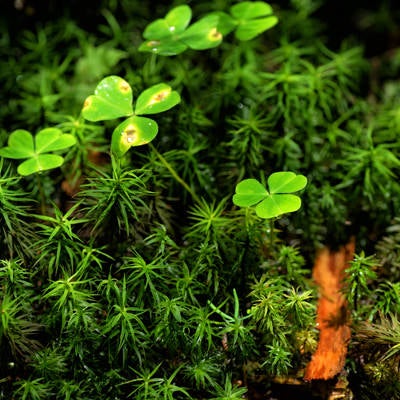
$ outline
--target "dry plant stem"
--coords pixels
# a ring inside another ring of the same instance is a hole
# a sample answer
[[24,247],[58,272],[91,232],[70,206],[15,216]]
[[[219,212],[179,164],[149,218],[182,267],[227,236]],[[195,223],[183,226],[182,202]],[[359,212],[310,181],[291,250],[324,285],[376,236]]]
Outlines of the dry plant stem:
[[347,352],[347,346],[350,339],[351,332],[348,323],[347,303],[342,290],[344,274],[349,262],[353,259],[355,247],[354,240],[351,240],[347,245],[343,246],[337,251],[334,252],[327,248],[320,251],[316,259],[313,271],[313,277],[319,287],[320,297],[317,312],[317,323],[320,334],[318,346],[316,351],[306,368],[304,379],[307,381],[314,380],[326,380],[335,377],[343,368]]
[[168,170],[177,182],[179,182],[192,197],[194,201],[200,204],[200,200],[198,196],[196,194],[189,186],[178,174],[168,161],[159,153],[152,143],[149,143],[149,145],[163,164]]

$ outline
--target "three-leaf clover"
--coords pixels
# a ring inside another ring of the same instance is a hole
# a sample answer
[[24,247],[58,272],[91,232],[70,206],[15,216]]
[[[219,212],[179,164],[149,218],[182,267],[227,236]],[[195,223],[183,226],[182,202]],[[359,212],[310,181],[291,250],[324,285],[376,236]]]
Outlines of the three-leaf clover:
[[153,119],[141,116],[143,115],[154,114],[166,111],[173,107],[180,102],[180,95],[169,86],[164,83],[157,84],[143,91],[136,100],[134,108],[132,102],[133,98],[131,86],[124,80],[117,76],[108,76],[101,81],[97,86],[94,93],[85,100],[82,112],[83,117],[90,121],[95,121],[108,120],[123,117],[129,117],[117,126],[113,131],[111,143],[111,151],[117,158],[121,158],[131,147],[146,144],[153,140],[158,132],[158,125]]
[[188,48],[199,50],[209,49],[217,46],[223,41],[223,36],[235,30],[236,38],[243,41],[252,39],[266,30],[272,28],[278,21],[270,5],[261,1],[252,2],[246,1],[233,5],[230,9],[230,15],[222,11],[209,13],[198,21],[191,25],[192,11],[188,5],[181,5],[174,8],[162,19],[158,19],[149,24],[145,29],[142,36],[147,40],[139,46],[139,51],[145,51],[167,56],[180,54]]
[[218,46],[222,40],[222,34],[216,29],[220,18],[216,15],[207,15],[193,24],[189,26],[192,16],[191,8],[187,5],[180,5],[168,12],[165,18],[156,20],[148,25],[145,29],[143,36],[146,40],[139,48],[140,51],[148,51],[167,56],[179,54],[189,48],[200,50],[212,48]]
[[56,128],[47,128],[38,132],[34,138],[29,131],[21,129],[16,130],[10,134],[8,141],[8,146],[4,147],[0,149],[0,156],[13,159],[27,159],[18,166],[17,170],[20,175],[26,176],[34,173],[59,167],[63,164],[64,158],[57,154],[49,154],[50,152],[64,150],[76,143],[75,137],[70,134],[65,134],[60,130]]
[[268,179],[269,191],[257,179],[246,179],[237,184],[236,188],[236,192],[233,197],[233,203],[238,206],[243,207],[248,207],[255,206],[256,213],[259,217],[267,219],[273,218],[289,212],[297,211],[301,206],[301,200],[299,196],[292,194],[303,189],[307,183],[307,178],[302,175],[297,175],[292,172],[277,172],[270,175]]

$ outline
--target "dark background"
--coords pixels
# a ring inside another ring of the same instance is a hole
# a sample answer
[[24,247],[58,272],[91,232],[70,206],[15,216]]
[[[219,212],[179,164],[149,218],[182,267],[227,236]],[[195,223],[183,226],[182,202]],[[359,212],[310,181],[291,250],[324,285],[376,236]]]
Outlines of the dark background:
[[[351,37],[365,46],[366,56],[373,56],[381,54],[391,48],[400,46],[400,0],[372,1],[353,0],[347,1],[339,0],[322,0],[319,8],[312,16],[320,20],[325,26],[324,32],[327,37],[328,45],[334,48],[338,46],[344,38]],[[135,12],[143,17],[145,25],[146,19],[151,20],[162,16],[174,6],[186,2],[178,1],[140,1],[136,2],[109,0],[1,0],[1,17],[11,33],[17,35],[19,30],[31,28],[36,24],[63,17],[72,18],[78,22],[80,26],[90,31],[95,29],[100,20],[102,20],[101,11],[104,7],[111,8],[121,22],[130,16],[125,12],[128,4],[137,3]],[[285,8],[290,7],[293,0],[269,1],[272,6]],[[185,3],[196,6],[200,5],[203,1],[189,1]],[[227,4],[232,3],[226,0]]]

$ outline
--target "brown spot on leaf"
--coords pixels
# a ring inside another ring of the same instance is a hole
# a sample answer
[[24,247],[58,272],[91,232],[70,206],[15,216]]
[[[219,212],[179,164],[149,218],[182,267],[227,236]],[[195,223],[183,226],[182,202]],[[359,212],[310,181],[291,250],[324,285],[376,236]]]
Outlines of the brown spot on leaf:
[[171,92],[171,88],[167,88],[153,95],[149,102],[149,106],[150,105],[157,103],[158,103],[164,100],[169,96]]
[[92,105],[92,100],[90,96],[89,97],[85,99],[83,107],[85,109],[89,107],[90,107],[91,103]]
[[121,81],[119,85],[119,88],[122,93],[127,93],[131,90],[130,86],[127,82],[123,81]]
[[152,40],[146,43],[148,44],[145,44],[149,47],[154,47],[160,44],[160,41]]
[[222,35],[216,28],[212,28],[208,35],[208,39],[214,41],[216,41],[222,39]]
[[128,125],[124,131],[123,132],[123,137],[122,137],[126,144],[130,145],[134,143],[136,141],[137,137],[137,133],[136,129],[134,125]]

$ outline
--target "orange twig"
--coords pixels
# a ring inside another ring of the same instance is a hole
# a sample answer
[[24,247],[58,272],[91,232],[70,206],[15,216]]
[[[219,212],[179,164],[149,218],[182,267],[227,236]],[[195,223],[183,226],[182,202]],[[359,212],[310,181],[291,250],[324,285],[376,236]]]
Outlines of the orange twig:
[[347,352],[347,348],[351,333],[348,319],[347,304],[342,291],[343,279],[345,275],[345,269],[348,268],[348,262],[353,259],[355,248],[354,240],[351,240],[347,245],[343,246],[337,251],[332,251],[326,248],[319,252],[316,259],[313,271],[313,277],[319,287],[320,296],[318,304],[317,315],[317,326],[320,331],[320,335],[317,349],[306,368],[304,378],[306,381],[315,380],[326,380],[335,377],[343,368]]

